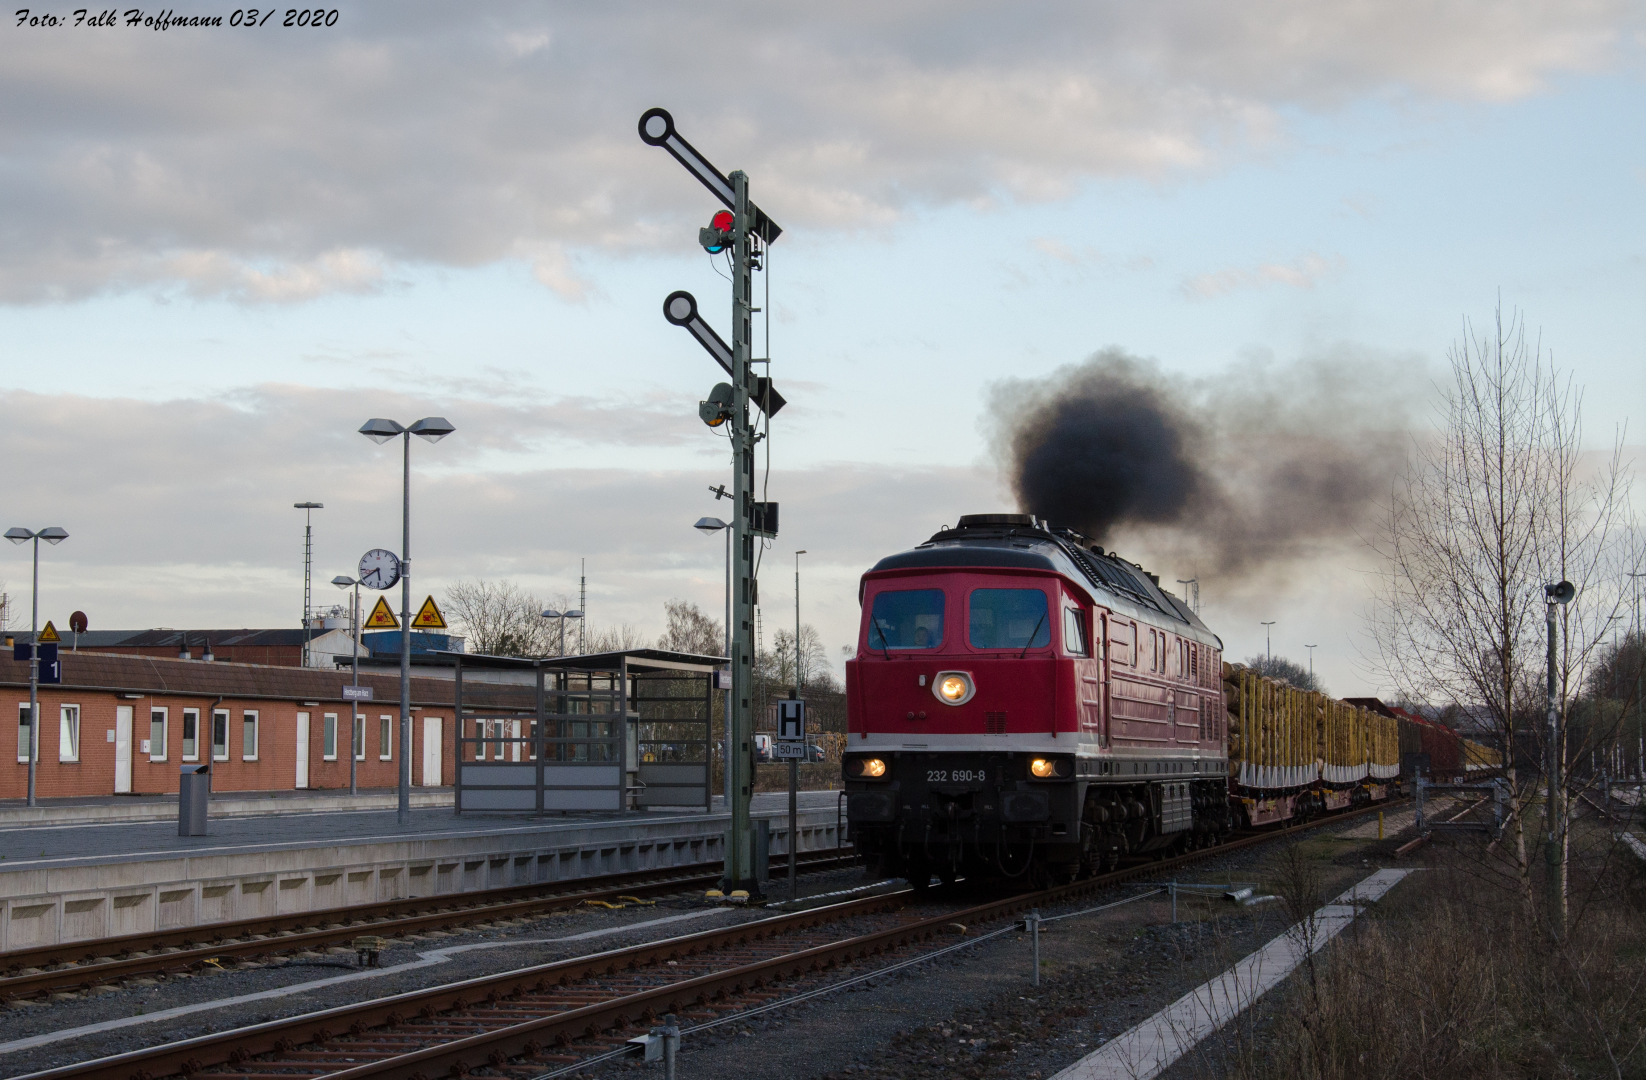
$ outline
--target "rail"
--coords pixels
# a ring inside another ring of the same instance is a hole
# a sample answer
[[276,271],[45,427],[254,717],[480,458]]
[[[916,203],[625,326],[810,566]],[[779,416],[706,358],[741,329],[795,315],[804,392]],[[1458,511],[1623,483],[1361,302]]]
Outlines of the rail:
[[123,1080],[195,1074],[207,1069],[224,1076],[323,1074],[337,1078],[461,1076],[524,1056],[551,1066],[585,1058],[573,1043],[594,1041],[596,1053],[622,1046],[636,1024],[648,1024],[667,1013],[704,1015],[741,1009],[740,1001],[754,997],[769,1005],[773,985],[817,976],[846,963],[890,953],[953,932],[952,926],[1009,918],[1042,906],[1076,899],[1125,881],[1355,818],[1382,808],[1379,804],[1037,892],[1026,893],[922,919],[877,926],[841,940],[830,925],[897,913],[911,897],[909,889],[387,997],[39,1072],[18,1080]]

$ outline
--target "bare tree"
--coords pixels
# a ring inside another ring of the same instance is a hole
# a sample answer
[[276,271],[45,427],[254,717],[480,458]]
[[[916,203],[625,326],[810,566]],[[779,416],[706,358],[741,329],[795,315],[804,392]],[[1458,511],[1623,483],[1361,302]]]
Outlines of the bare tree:
[[[1443,390],[1438,431],[1416,441],[1408,468],[1392,497],[1381,541],[1386,566],[1371,618],[1380,673],[1405,698],[1485,713],[1503,741],[1509,783],[1515,792],[1510,848],[1526,913],[1536,915],[1525,811],[1536,795],[1517,775],[1517,762],[1541,750],[1540,699],[1545,582],[1566,578],[1578,587],[1579,597],[1565,614],[1560,685],[1579,687],[1595,646],[1593,627],[1618,607],[1635,545],[1626,521],[1627,472],[1617,452],[1591,479],[1581,475],[1579,446],[1581,400],[1544,360],[1539,344],[1527,340],[1522,318],[1498,310],[1487,335],[1468,327],[1449,353],[1452,380]],[[1550,808],[1556,835],[1564,836],[1563,798]],[[1547,913],[1557,931],[1565,922],[1564,900]]]
[[666,628],[657,643],[660,649],[706,656],[722,656],[725,651],[724,629],[721,622],[707,615],[692,602],[676,599],[665,602]]
[[1246,658],[1245,665],[1260,675],[1289,684],[1299,689],[1323,693],[1327,691],[1321,679],[1306,667],[1283,657],[1260,655]]
[[632,624],[624,623],[597,629],[591,628],[587,630],[585,650],[590,654],[620,651],[648,647],[651,643],[643,631]]
[[539,657],[549,655],[557,641],[558,629],[540,616],[546,606],[564,607],[564,600],[557,604],[547,603],[507,581],[492,582],[478,581],[458,581],[446,590],[446,604],[456,624],[466,635],[468,652],[506,656]]

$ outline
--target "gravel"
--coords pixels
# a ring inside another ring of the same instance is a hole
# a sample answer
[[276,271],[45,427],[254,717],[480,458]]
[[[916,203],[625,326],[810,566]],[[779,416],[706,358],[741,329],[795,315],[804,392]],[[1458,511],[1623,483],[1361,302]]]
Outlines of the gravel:
[[[1223,900],[1179,896],[1179,923],[1172,925],[1169,899],[1163,896],[1052,923],[1041,933],[1042,985],[1032,986],[1032,946],[1027,933],[1013,932],[932,961],[810,1001],[696,1032],[683,1035],[679,1074],[686,1078],[727,1074],[758,1062],[762,1080],[895,1080],[936,1076],[981,1080],[1045,1080],[1270,940],[1290,922],[1282,902],[1239,908]],[[1340,837],[1345,827],[1329,827],[1306,835],[1329,897],[1364,877],[1379,861],[1372,842]],[[1258,881],[1271,869],[1283,846],[1264,845],[1205,860],[1180,875],[1190,881]],[[630,1060],[601,1064],[578,1076],[633,1080],[661,1067]],[[1129,884],[1069,906],[1075,911],[1139,893]],[[907,957],[868,961],[830,976],[839,982]],[[967,928],[974,937],[998,924]]]
[[[1042,932],[1042,986],[1033,988],[1029,935],[1015,931],[938,959],[810,1001],[684,1035],[681,1053],[681,1077],[709,1076],[759,1065],[763,1080],[841,1080],[941,1076],[983,1080],[1043,1080],[1164,1006],[1279,933],[1288,920],[1279,902],[1239,909],[1220,899],[1179,898],[1180,923],[1173,925],[1165,895],[1051,924]],[[583,910],[392,945],[381,956],[385,967],[412,961],[420,949],[505,942],[509,947],[473,950],[434,966],[193,1014],[161,1024],[139,1025],[0,1056],[0,1071],[14,1075],[387,995],[762,917],[754,908],[589,941],[527,944],[522,939],[569,936],[703,909],[702,897],[694,893],[659,898],[654,906]],[[218,974],[137,980],[116,991],[14,1008],[5,1014],[7,1040],[355,972],[352,953],[336,950],[260,967],[248,965]],[[1365,819],[1315,831],[1304,838],[1332,896],[1385,860],[1400,837],[1382,843],[1343,836]],[[1178,873],[1191,881],[1260,881],[1284,847],[1277,844],[1226,853]],[[805,875],[801,891],[811,894],[865,884],[861,869]],[[988,898],[936,888],[915,907],[933,915]],[[592,1067],[581,1076],[635,1078],[661,1066],[625,1060]],[[859,962],[803,986],[838,982],[908,958],[913,953]],[[1066,908],[1074,911],[1137,894],[1138,885],[1122,885]],[[971,937],[999,928],[998,923],[965,929]]]

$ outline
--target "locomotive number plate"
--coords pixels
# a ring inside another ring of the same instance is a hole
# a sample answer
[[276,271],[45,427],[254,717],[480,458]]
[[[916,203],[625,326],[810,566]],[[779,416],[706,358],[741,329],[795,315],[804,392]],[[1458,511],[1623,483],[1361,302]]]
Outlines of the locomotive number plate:
[[928,770],[927,783],[957,783],[984,782],[986,778],[986,770],[979,769],[975,770]]

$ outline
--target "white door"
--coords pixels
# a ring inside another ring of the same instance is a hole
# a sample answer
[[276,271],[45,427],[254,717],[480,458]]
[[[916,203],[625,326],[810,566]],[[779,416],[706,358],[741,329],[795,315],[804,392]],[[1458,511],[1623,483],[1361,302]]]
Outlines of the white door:
[[309,779],[309,738],[310,716],[308,712],[297,712],[296,717],[296,736],[295,759],[296,764],[295,789],[307,789]]
[[132,706],[117,706],[117,717],[115,747],[115,793],[130,793],[132,789],[132,744],[134,711]]
[[442,761],[441,753],[442,745],[442,722],[440,717],[423,717],[423,743],[422,786],[438,787],[441,783]]

